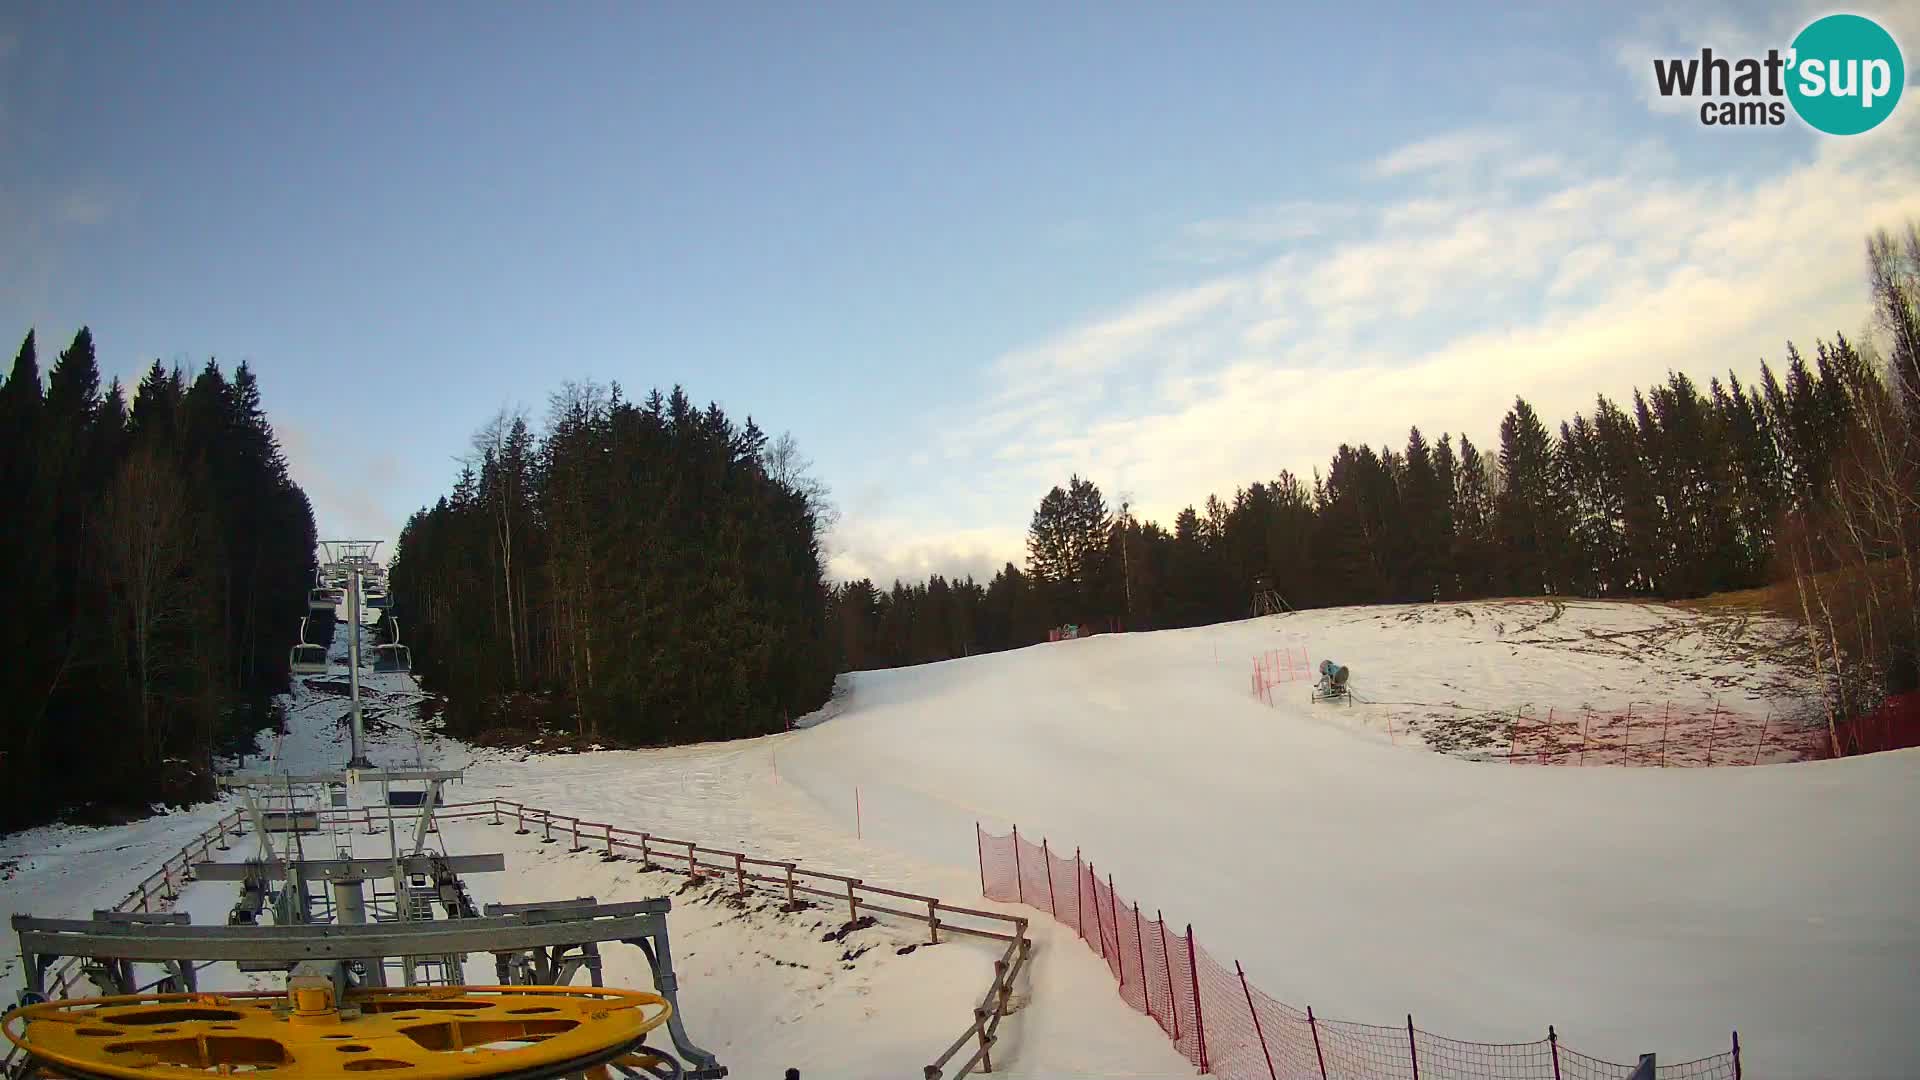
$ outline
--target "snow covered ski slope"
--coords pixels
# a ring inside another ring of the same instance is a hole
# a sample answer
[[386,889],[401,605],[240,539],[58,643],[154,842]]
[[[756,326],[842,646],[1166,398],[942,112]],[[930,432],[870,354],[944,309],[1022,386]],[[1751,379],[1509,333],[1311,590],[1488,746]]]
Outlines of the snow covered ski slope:
[[[1790,674],[1772,659],[1787,628],[1651,605],[1495,603],[1318,611],[1185,631],[1094,637],[923,667],[855,675],[836,716],[779,746],[779,770],[852,827],[855,786],[866,840],[961,866],[975,859],[973,823],[1082,851],[1129,896],[1195,928],[1217,958],[1242,961],[1252,982],[1276,998],[1327,1016],[1392,1025],[1411,1013],[1424,1030],[1487,1042],[1536,1040],[1553,1023],[1564,1043],[1615,1061],[1652,1049],[1671,1062],[1722,1051],[1737,1027],[1752,1076],[1920,1076],[1920,1045],[1906,1019],[1920,1013],[1920,751],[1838,761],[1727,768],[1540,768],[1467,760],[1419,747],[1402,725],[1423,707],[1364,702],[1454,703],[1466,714],[1552,701],[1600,706],[1716,692],[1729,706],[1793,715]],[[1248,694],[1248,658],[1289,638],[1350,667],[1361,705],[1309,705],[1306,684],[1264,706]],[[1398,745],[1385,729],[1398,708]]]
[[[1320,611],[1192,630],[1107,636],[846,679],[837,700],[789,734],[733,743],[565,756],[482,750],[415,732],[406,706],[416,693],[408,676],[369,676],[374,760],[469,767],[455,800],[494,796],[825,868],[968,904],[980,891],[974,823],[1081,850],[1128,896],[1184,925],[1222,962],[1241,961],[1255,987],[1326,1017],[1395,1025],[1411,1012],[1422,1029],[1463,1040],[1532,1041],[1553,1023],[1565,1045],[1617,1062],[1651,1049],[1670,1062],[1721,1052],[1737,1027],[1749,1076],[1920,1076],[1920,1043],[1906,1023],[1920,1008],[1920,849],[1914,844],[1920,750],[1841,761],[1712,768],[1545,768],[1503,763],[1497,736],[1463,747],[1464,719],[1527,705],[1606,708],[1689,697],[1791,725],[1806,720],[1785,656],[1792,632],[1779,624],[1650,605],[1489,603]],[[688,1007],[746,1075],[777,1075],[786,1064],[837,1076],[899,1075],[983,980],[969,953],[869,951],[858,971],[824,970],[811,927],[756,925],[687,897]],[[1190,1075],[1155,1024],[1123,1005],[1100,958],[1041,914],[1034,968],[995,1065],[1009,1076]],[[110,901],[218,812],[212,807],[112,830],[43,829],[0,840],[0,862],[18,861],[0,887],[0,911],[82,912]],[[483,885],[506,899],[567,892],[619,899],[661,887],[615,865],[521,847],[510,831],[454,828],[459,843],[506,850],[515,872]],[[1352,668],[1356,705],[1309,705],[1305,683],[1263,705],[1248,692],[1250,657],[1289,641]],[[336,697],[298,688],[281,762],[294,768],[343,761]],[[0,994],[19,984],[0,956]]]

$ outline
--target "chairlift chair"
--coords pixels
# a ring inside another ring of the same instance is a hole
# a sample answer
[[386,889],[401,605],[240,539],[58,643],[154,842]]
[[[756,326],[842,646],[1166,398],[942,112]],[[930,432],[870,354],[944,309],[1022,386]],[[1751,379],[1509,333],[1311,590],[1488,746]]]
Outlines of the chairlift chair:
[[325,674],[329,668],[326,648],[320,645],[303,643],[295,646],[291,649],[289,662],[290,670],[294,675],[314,675]]
[[290,650],[289,665],[291,673],[295,675],[325,674],[329,668],[327,653],[325,646],[306,642],[307,619],[303,618],[300,627],[300,641]]
[[376,646],[374,650],[374,671],[386,673],[410,673],[411,669],[410,651],[407,646],[399,643],[399,630],[397,620],[391,620],[393,625],[394,641]]
[[407,646],[398,644],[383,644],[375,647],[374,671],[384,673],[409,673],[411,669],[410,652]]
[[309,610],[315,612],[333,612],[338,604],[333,590],[325,588],[315,588],[309,592]]

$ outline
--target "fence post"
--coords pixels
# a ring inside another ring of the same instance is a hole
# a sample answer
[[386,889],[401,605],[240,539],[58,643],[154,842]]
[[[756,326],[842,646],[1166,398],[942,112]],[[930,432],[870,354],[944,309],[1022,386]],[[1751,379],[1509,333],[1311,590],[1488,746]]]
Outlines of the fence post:
[[1414,1029],[1411,1015],[1407,1014],[1407,1028],[1409,1039],[1409,1046],[1413,1080],[1418,1080],[1419,1074],[1417,1047],[1414,1037]]
[[1209,1071],[1209,1066],[1204,1033],[1204,1024],[1197,975],[1197,950],[1195,946],[1192,925],[1187,924],[1187,939],[1189,954],[1190,977],[1192,981],[1193,1001],[1195,1016],[1196,1039],[1199,1051],[1199,1068],[1202,1073]]
[[1707,750],[1706,765],[1710,767],[1712,763],[1712,756],[1717,725],[1718,704],[1716,699],[1710,718],[1710,729],[1709,742]]
[[530,831],[525,827],[524,814],[525,808],[523,804],[516,804],[516,835],[525,835]]
[[686,842],[688,850],[688,872],[690,877],[697,881],[704,881],[704,876],[701,872],[701,865],[697,860],[697,845],[694,841]]
[[552,813],[542,810],[543,824],[543,838],[541,843],[545,844],[554,842],[554,838],[551,835]]
[[1741,1056],[1737,1030],[1732,1033],[1732,1048],[1733,1058],[1734,1080],[1743,1080]]
[[[1308,1022],[1313,1041],[1321,1079],[1326,1080],[1327,1075],[1323,1052],[1317,1030],[1317,1022],[1310,1004],[1307,1008]],[[1556,1065],[1556,1080],[1559,1080]]]
[[982,897],[987,897],[987,889],[984,871],[984,843],[983,834],[979,822],[976,820],[976,847],[980,876]]
[[1507,756],[1509,763],[1513,759],[1519,727],[1520,713],[1516,710],[1515,718],[1510,728],[1510,741],[1509,752]]
[[1138,901],[1133,904],[1136,927],[1136,943],[1137,957],[1140,969],[1143,1000],[1147,1014],[1151,1018],[1157,1019],[1153,1012],[1149,983],[1144,962],[1144,937],[1141,927]]
[[[1119,961],[1120,975],[1120,985],[1124,987],[1124,962],[1119,956],[1117,951],[1120,943],[1117,910],[1117,891],[1114,885],[1112,875],[1108,874],[1110,910],[1116,933],[1116,952],[1114,959]],[[1104,943],[1104,929],[1102,935]]]
[[1671,700],[1667,704],[1663,723],[1660,758],[1660,767],[1666,767],[1666,757],[1671,717]]
[[928,922],[930,933],[930,944],[939,944],[938,931],[940,924],[938,917],[938,902],[931,899],[928,903],[929,909],[929,917]]
[[489,824],[496,826],[500,825],[501,821],[499,811],[499,800],[497,796],[490,800],[492,811],[492,819]]
[[611,823],[605,824],[605,856],[608,861],[616,860],[618,856],[615,851]]
[[650,837],[648,833],[642,832],[640,836],[641,864],[642,870],[650,869],[651,865],[649,846],[649,841]]
[[858,921],[857,908],[857,899],[855,895],[855,886],[859,882],[855,879],[849,879],[846,884],[846,893],[849,906],[850,916],[849,925]]
[[1058,915],[1053,881],[1051,871],[1051,858],[1047,839],[1043,836],[1043,862],[1047,875],[1049,898],[1049,913],[1057,919]]
[[1256,1033],[1261,1045],[1268,1069],[1270,1080],[1278,1080],[1274,1068],[1257,1011],[1254,1006],[1241,963],[1236,960],[1236,972],[1241,982]]
[[574,818],[572,828],[572,845],[570,851],[578,853],[584,849],[580,842],[579,828],[580,822],[578,818]]
[[790,862],[784,864],[785,887],[788,907],[796,905],[795,886],[793,874],[796,865]]
[[1756,741],[1753,757],[1749,764],[1757,764],[1760,751],[1762,747],[1770,722],[1770,709],[1763,720],[1763,727],[1759,737]]
[[1561,1076],[1557,1045],[1557,1034],[1551,1024],[1549,1030],[1549,1040],[1554,1080],[1561,1080]]
[[1080,847],[1076,847],[1075,862],[1076,896],[1076,920],[1082,941],[1086,940],[1084,915],[1085,911],[1085,895],[1087,891],[1084,884],[1085,878],[1083,871]]
[[[1098,911],[1096,894],[1094,899],[1095,929],[1094,939],[1099,945],[1099,954],[1103,961],[1106,957],[1104,942],[1104,934],[1100,915]],[[1090,885],[1089,892],[1097,892],[1097,872],[1094,864],[1088,863],[1087,868],[1087,880]]]
[[737,889],[740,896],[745,896],[747,889],[744,872],[743,854],[735,852]]
[[1167,948],[1165,932],[1164,913],[1157,908],[1156,912],[1163,953],[1163,965],[1167,979],[1170,1002],[1170,1014],[1173,1026],[1172,1034],[1176,1045],[1179,1039],[1179,1029],[1177,1007],[1173,1007],[1172,997],[1174,985],[1172,979],[1170,964],[1170,954]]
[[1016,869],[1016,896],[1018,901],[1024,904],[1023,875],[1020,864],[1020,845],[1017,824],[1012,827],[1012,844]]

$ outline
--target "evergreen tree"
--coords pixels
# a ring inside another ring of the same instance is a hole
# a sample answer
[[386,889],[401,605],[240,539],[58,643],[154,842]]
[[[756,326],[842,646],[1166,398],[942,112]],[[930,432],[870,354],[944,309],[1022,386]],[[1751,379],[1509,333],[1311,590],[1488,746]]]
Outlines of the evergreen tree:
[[1534,410],[1524,399],[1518,399],[1501,424],[1501,466],[1505,481],[1495,503],[1495,525],[1503,585],[1512,595],[1531,596],[1559,592],[1555,564],[1567,541],[1564,513],[1555,501],[1556,447]]

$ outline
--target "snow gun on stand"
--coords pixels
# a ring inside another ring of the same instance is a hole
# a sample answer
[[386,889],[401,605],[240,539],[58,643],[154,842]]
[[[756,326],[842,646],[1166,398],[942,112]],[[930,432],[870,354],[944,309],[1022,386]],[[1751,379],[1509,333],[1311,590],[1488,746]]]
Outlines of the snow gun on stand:
[[1330,660],[1323,660],[1319,666],[1319,679],[1312,691],[1310,701],[1315,702],[1333,699],[1345,700],[1350,706],[1352,699],[1348,687],[1349,669]]

